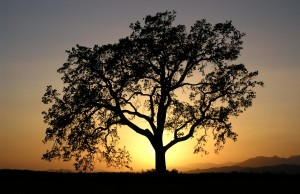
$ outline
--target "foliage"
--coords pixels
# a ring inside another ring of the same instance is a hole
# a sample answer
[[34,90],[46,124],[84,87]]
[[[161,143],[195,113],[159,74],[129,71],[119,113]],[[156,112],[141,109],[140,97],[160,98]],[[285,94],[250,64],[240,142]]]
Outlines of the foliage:
[[[100,46],[96,45],[92,48],[77,45],[68,52],[68,60],[57,72],[63,75],[62,79],[65,85],[62,96],[49,85],[42,99],[43,104],[52,104],[48,111],[43,112],[44,120],[49,126],[46,131],[44,142],[54,141],[53,147],[44,154],[42,158],[50,161],[55,158],[61,158],[66,161],[76,158],[75,166],[77,170],[83,171],[92,170],[95,159],[104,160],[109,166],[130,168],[131,158],[126,148],[118,148],[118,130],[125,126],[146,137],[151,143],[156,153],[156,165],[162,164],[161,169],[166,171],[164,154],[171,146],[194,137],[198,139],[194,149],[194,153],[207,152],[204,148],[208,134],[212,134],[215,140],[216,152],[222,149],[227,137],[236,141],[237,135],[233,130],[229,120],[229,116],[237,116],[250,107],[256,95],[253,89],[257,85],[263,85],[262,81],[256,81],[257,71],[249,72],[243,64],[227,64],[237,59],[242,48],[242,38],[245,34],[240,32],[233,26],[231,20],[213,25],[204,20],[196,21],[188,33],[184,25],[172,26],[176,13],[167,11],[153,16],[148,15],[144,19],[144,26],[139,21],[130,25],[132,32],[128,37],[120,39],[118,43]],[[173,139],[165,144],[163,142],[163,132],[173,133]],[[141,121],[147,123],[148,128],[143,128],[137,121]]]

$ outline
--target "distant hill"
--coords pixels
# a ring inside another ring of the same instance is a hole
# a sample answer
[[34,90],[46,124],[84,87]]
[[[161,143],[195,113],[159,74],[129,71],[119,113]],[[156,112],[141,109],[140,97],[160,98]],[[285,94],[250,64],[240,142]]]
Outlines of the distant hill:
[[167,167],[171,170],[172,169],[178,169],[183,172],[196,169],[205,169],[218,167],[227,166],[232,166],[236,164],[237,163],[230,162],[226,162],[228,163],[215,164],[217,163],[192,163],[187,165],[179,166],[171,166]]
[[286,164],[300,165],[300,155],[296,155],[288,158],[282,158],[277,156],[269,157],[260,156],[253,158],[251,158],[242,162],[235,164],[236,166],[247,167],[257,167],[268,166],[272,166]]
[[198,169],[194,170],[186,171],[186,173],[230,173],[234,172],[243,173],[263,173],[290,174],[300,174],[300,165],[284,164],[282,165],[271,166],[255,167],[250,167],[232,166],[228,166],[220,167],[205,169]]
[[296,155],[288,158],[282,158],[277,156],[269,157],[260,156],[253,158],[248,159],[242,162],[231,165],[217,166],[204,169],[203,168],[199,168],[192,170],[184,171],[187,173],[198,173],[219,172],[225,173],[230,172],[244,172],[265,173],[277,173],[296,174],[300,174],[300,155]]

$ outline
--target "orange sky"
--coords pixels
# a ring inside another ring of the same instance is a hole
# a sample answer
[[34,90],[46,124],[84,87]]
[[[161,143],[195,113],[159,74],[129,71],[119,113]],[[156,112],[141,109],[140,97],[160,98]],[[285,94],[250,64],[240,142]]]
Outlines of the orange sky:
[[[255,70],[259,71],[258,79],[265,82],[265,88],[256,88],[257,97],[250,108],[238,118],[232,118],[233,128],[239,135],[237,142],[228,141],[224,148],[219,155],[215,154],[211,145],[207,147],[211,154],[204,156],[193,154],[193,141],[180,143],[167,152],[167,167],[182,169],[189,164],[211,162],[215,163],[236,162],[259,155],[270,156],[276,155],[283,157],[300,154],[300,121],[299,117],[300,103],[300,73],[299,36],[300,32],[299,19],[300,1],[257,1],[190,1],[116,1],[112,0],[106,1],[30,1],[1,0],[0,9],[1,23],[0,40],[0,87],[1,91],[0,102],[0,168],[45,170],[50,169],[73,168],[72,163],[67,163],[56,161],[50,163],[41,160],[41,156],[51,144],[44,145],[42,141],[47,126],[44,124],[41,112],[48,108],[40,102],[47,85],[51,84],[55,87],[61,87],[60,75],[55,72],[66,60],[67,55],[64,51],[78,44],[85,46],[90,46],[111,43],[130,34],[129,23],[142,20],[145,15],[154,14],[159,11],[172,10],[177,11],[176,23],[191,26],[196,20],[205,19],[212,23],[221,22],[232,20],[234,26],[246,34],[240,58],[236,62],[244,63],[251,71]],[[121,139],[120,145],[125,145],[132,153],[134,170],[154,168],[154,152],[149,143],[142,137],[128,130],[120,131]],[[104,165],[97,164],[96,170],[107,170]]]

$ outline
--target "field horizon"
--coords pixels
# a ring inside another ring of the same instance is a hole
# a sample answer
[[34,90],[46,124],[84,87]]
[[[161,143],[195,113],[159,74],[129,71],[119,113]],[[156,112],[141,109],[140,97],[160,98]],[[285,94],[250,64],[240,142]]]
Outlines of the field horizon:
[[148,171],[138,173],[128,172],[97,172],[85,173],[63,172],[54,172],[40,171],[24,170],[0,169],[1,186],[1,193],[84,193],[145,193],[193,193],[196,191],[200,193],[218,193],[222,192],[239,193],[264,193],[272,191],[284,191],[284,193],[297,189],[300,178],[300,174],[293,175],[280,173],[243,173],[239,172],[223,173],[195,173],[193,174],[171,171],[167,174],[161,175]]

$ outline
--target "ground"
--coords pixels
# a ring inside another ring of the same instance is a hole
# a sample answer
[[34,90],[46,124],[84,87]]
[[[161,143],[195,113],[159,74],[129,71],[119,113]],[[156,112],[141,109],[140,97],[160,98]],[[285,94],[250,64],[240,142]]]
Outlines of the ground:
[[181,193],[185,194],[192,193],[209,193],[227,194],[238,193],[242,194],[251,193],[286,193],[284,194],[294,193],[299,189],[300,175],[271,174],[267,173],[260,174],[256,173],[222,173],[188,174],[181,173],[175,174],[158,175],[153,173],[65,173],[43,172],[15,170],[0,170],[1,189],[0,193],[5,194],[16,194],[49,193],[53,194],[62,193],[66,194],[71,193],[73,194],[78,193],[138,193],[154,193],[152,194],[162,193],[166,194],[171,193]]

